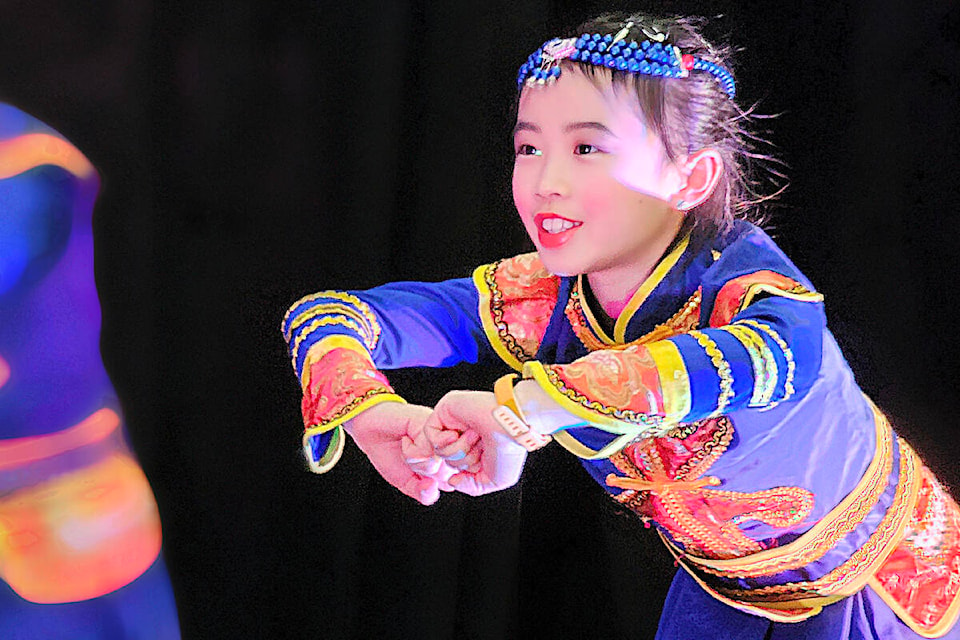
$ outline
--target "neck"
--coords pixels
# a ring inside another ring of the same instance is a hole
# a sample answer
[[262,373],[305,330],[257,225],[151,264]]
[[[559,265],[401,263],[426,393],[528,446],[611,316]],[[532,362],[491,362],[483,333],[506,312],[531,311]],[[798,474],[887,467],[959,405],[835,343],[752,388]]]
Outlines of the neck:
[[641,286],[650,276],[672,246],[681,230],[678,226],[672,234],[664,236],[660,241],[650,245],[650,250],[626,264],[620,264],[592,272],[586,275],[593,294],[603,311],[612,319],[617,319]]

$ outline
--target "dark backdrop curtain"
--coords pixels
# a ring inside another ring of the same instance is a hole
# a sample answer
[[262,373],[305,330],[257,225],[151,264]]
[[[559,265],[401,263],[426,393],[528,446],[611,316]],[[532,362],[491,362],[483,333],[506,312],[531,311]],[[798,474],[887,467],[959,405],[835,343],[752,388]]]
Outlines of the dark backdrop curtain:
[[[655,536],[611,504],[572,458],[552,447],[532,457],[520,487],[480,499],[448,494],[433,508],[422,508],[387,486],[352,445],[332,473],[309,475],[299,454],[299,394],[278,329],[285,307],[303,294],[326,288],[363,288],[394,279],[437,279],[467,275],[475,265],[529,249],[509,197],[513,84],[516,66],[546,38],[603,10],[635,7],[634,3],[513,0],[477,2],[209,2],[8,0],[0,4],[0,97],[42,118],[73,140],[102,171],[104,186],[96,215],[97,277],[104,309],[103,354],[123,402],[132,443],[155,489],[165,528],[165,549],[186,638],[357,638],[651,637],[673,567]],[[707,34],[738,44],[740,100],[780,117],[764,122],[792,181],[768,225],[781,244],[826,296],[829,321],[861,382],[944,480],[959,486],[955,324],[960,100],[960,10],[955,3],[860,0],[797,2],[651,2],[647,10],[717,16]],[[455,369],[447,371],[399,371],[390,377],[410,401],[432,403],[450,388],[487,388],[501,370]]]

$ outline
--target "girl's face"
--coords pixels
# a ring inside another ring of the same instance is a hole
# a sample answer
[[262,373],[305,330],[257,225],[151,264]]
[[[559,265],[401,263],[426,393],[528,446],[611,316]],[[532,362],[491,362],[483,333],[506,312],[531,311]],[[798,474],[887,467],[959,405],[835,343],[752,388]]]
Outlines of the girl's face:
[[684,183],[680,170],[668,159],[660,139],[648,129],[639,116],[636,100],[625,91],[614,91],[608,81],[600,89],[576,68],[566,67],[555,83],[524,88],[520,98],[515,136],[516,157],[513,178],[514,201],[525,228],[533,240],[546,267],[556,275],[590,274],[594,276],[634,279],[640,284],[678,232],[683,215],[667,204]]

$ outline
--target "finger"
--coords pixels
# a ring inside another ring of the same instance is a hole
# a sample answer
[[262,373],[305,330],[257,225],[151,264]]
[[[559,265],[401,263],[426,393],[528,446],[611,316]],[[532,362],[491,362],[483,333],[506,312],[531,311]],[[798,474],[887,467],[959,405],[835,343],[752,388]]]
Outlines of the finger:
[[386,481],[406,495],[425,505],[434,504],[439,498],[439,492],[437,480],[416,473],[403,461],[402,456],[395,453],[388,459],[379,458],[371,460],[377,470]]
[[459,492],[476,497],[495,490],[493,487],[485,486],[484,477],[483,473],[468,473],[463,472],[453,475],[448,482],[452,486]]
[[401,452],[404,458],[408,461],[423,461],[431,459],[435,457],[433,448],[425,439],[414,441],[407,435],[401,437],[400,444]]
[[428,441],[430,442],[434,449],[448,447],[459,439],[460,433],[453,430],[441,429],[443,430],[432,430],[426,432]]
[[[438,455],[450,461],[459,460],[471,450],[480,440],[480,435],[476,432],[472,430],[468,430],[449,443],[443,446],[434,445],[434,452]],[[457,433],[455,432],[445,432],[448,433]]]
[[447,459],[447,464],[460,471],[470,471],[475,472],[479,470],[482,451],[480,447],[475,447],[461,456],[455,461]]

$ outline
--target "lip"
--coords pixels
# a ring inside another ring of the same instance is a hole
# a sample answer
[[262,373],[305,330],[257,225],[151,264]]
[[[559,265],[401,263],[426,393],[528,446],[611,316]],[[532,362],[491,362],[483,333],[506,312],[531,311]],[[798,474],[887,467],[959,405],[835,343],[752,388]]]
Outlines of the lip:
[[[534,222],[537,229],[539,243],[542,248],[551,249],[559,248],[568,242],[575,233],[583,224],[581,221],[570,219],[552,212],[537,213],[534,217]],[[556,219],[565,221],[575,224],[572,228],[566,230],[558,233],[550,233],[544,230],[543,223],[551,219]]]

